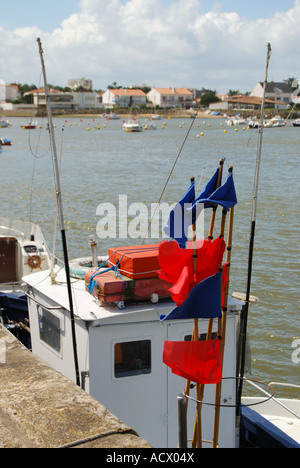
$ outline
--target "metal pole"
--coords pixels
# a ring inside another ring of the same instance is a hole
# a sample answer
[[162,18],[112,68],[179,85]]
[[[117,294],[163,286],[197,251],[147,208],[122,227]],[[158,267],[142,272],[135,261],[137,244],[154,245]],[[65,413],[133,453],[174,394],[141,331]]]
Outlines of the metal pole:
[[178,448],[188,448],[187,435],[187,399],[186,395],[182,394],[181,394],[177,396],[178,410],[178,439],[179,441]]
[[47,109],[48,121],[54,168],[56,183],[56,189],[57,205],[60,217],[61,231],[62,240],[64,256],[65,269],[66,273],[69,302],[71,322],[73,346],[74,361],[77,385],[80,386],[80,379],[76,340],[75,325],[75,321],[71,286],[69,264],[65,229],[63,213],[61,190],[57,156],[55,140],[54,129],[50,104],[50,99],[47,82],[45,66],[43,56],[43,51],[40,37],[37,40],[38,43],[44,81],[45,93]]
[[252,217],[250,239],[248,265],[248,271],[247,288],[245,305],[243,308],[241,318],[240,337],[241,343],[239,357],[240,360],[237,371],[240,377],[237,397],[238,411],[240,416],[240,409],[242,393],[244,372],[245,372],[245,361],[247,334],[248,315],[252,274],[252,270],[254,247],[254,242],[256,223],[257,204],[258,194],[258,189],[260,166],[261,160],[262,140],[264,124],[265,99],[269,65],[271,54],[271,44],[267,43],[267,56],[266,63],[264,87],[261,111],[261,124],[259,130],[259,137],[257,153],[253,199],[252,212]]

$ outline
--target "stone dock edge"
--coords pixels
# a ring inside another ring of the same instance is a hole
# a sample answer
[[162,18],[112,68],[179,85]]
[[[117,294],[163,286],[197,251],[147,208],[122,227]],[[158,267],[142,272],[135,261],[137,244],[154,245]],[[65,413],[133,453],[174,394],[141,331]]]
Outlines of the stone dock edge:
[[132,429],[128,427],[102,405],[76,385],[28,350],[4,327],[0,324],[0,448],[91,448],[120,449],[142,449],[152,447]]

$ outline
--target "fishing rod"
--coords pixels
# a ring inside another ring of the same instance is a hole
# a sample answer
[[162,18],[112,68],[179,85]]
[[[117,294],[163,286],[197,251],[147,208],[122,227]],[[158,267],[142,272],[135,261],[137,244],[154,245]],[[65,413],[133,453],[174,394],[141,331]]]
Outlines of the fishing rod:
[[60,218],[61,232],[62,241],[67,284],[69,302],[72,334],[73,346],[74,361],[76,377],[76,384],[80,387],[80,379],[76,340],[75,325],[75,320],[71,285],[69,264],[67,246],[65,227],[64,220],[62,199],[57,155],[54,131],[48,86],[47,82],[45,66],[43,56],[43,51],[40,38],[37,39],[41,61],[44,82],[46,103],[50,138],[56,183],[56,189],[57,205]]
[[247,334],[247,330],[249,310],[250,295],[252,274],[253,258],[257,208],[258,192],[259,176],[261,160],[262,142],[264,123],[264,118],[266,94],[266,89],[268,77],[268,72],[271,55],[271,44],[267,43],[267,54],[264,86],[261,110],[261,124],[259,130],[259,135],[257,153],[253,198],[251,227],[250,238],[248,264],[248,270],[247,287],[245,305],[243,308],[241,315],[240,336],[240,351],[238,354],[240,361],[237,368],[237,373],[239,376],[239,383],[237,395],[237,407],[240,416],[241,406],[241,401],[243,385],[243,381],[245,369]]

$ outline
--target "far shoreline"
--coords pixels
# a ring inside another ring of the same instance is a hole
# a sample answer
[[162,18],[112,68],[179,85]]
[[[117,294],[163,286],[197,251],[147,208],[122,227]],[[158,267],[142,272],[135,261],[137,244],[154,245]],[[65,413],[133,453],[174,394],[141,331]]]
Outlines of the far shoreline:
[[[196,117],[196,119],[225,119],[238,114],[243,118],[252,118],[256,116],[259,118],[260,112],[259,110],[234,110],[220,111],[220,115],[214,115],[214,110],[211,114],[206,111],[200,110],[177,110],[169,109],[167,110],[157,109],[131,113],[127,109],[111,110],[90,110],[84,111],[86,112],[62,109],[64,110],[53,109],[52,114],[54,118],[70,119],[87,118],[103,118],[104,114],[108,116],[110,112],[118,114],[121,119],[135,118],[140,119],[148,119],[155,115],[160,115],[162,119],[190,119]],[[0,112],[3,118],[25,118],[30,119],[47,118],[46,110],[27,109],[9,110],[8,111],[2,110]],[[289,115],[290,120],[299,116],[296,110],[290,117],[290,110],[266,109],[265,116],[267,118],[272,118],[276,115],[278,115],[282,118],[287,119]]]

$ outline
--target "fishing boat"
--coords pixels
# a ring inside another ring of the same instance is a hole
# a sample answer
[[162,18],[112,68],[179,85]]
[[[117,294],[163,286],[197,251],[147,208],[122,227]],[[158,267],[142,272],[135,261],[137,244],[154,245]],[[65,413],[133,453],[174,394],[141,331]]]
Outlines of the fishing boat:
[[297,120],[293,121],[293,126],[296,127],[300,127],[300,119],[295,119]]
[[32,121],[30,122],[29,122],[25,125],[21,125],[21,128],[24,129],[29,130],[36,129],[37,125],[37,122],[36,121]]
[[143,128],[139,120],[134,118],[133,118],[131,119],[130,119],[126,122],[123,123],[123,130],[126,132],[142,132],[143,130]]
[[[183,391],[183,381],[164,366],[162,359],[164,341],[171,338],[175,340],[190,339],[193,321],[180,321],[176,323],[164,323],[159,320],[160,315],[166,315],[175,307],[172,302],[165,299],[157,302],[157,290],[153,288],[152,299],[124,304],[120,303],[102,303],[87,291],[85,280],[73,280],[72,286],[75,308],[77,346],[81,385],[85,390],[138,432],[143,437],[156,448],[169,447],[176,447],[178,442],[177,413],[177,395]],[[52,366],[76,383],[76,376],[72,354],[73,347],[71,329],[69,303],[67,291],[65,270],[56,271],[56,284],[51,284],[49,273],[43,272],[26,277],[33,352],[45,360]],[[228,331],[233,341],[226,351],[226,376],[235,372],[235,339],[241,303],[232,301],[229,308]],[[237,431],[235,423],[235,410],[228,407],[222,414],[220,434],[220,447],[235,447]],[[228,381],[224,386],[223,399],[228,398],[228,405],[235,401],[235,381]],[[200,323],[199,333],[205,335],[207,328],[207,320]],[[213,402],[214,392],[211,388],[206,402]],[[189,415],[192,421],[195,409],[191,402]],[[120,289],[113,299],[118,302],[121,297]],[[208,409],[207,419],[212,420],[212,412]],[[209,439],[210,425],[206,435]]]
[[152,120],[161,120],[162,118],[162,116],[158,114],[152,116]]
[[[194,323],[192,319],[182,319],[161,321],[160,317],[167,317],[176,306],[162,281],[157,277],[140,279],[140,276],[153,276],[154,269],[158,268],[157,257],[159,245],[113,248],[102,257],[103,263],[97,268],[91,266],[89,257],[84,263],[81,258],[70,261],[73,269],[80,268],[80,276],[72,273],[72,295],[74,304],[76,345],[78,362],[77,372],[72,353],[74,343],[72,333],[70,304],[68,294],[66,269],[57,267],[52,271],[41,271],[25,276],[29,311],[32,351],[46,361],[53,367],[76,383],[76,374],[79,375],[81,387],[134,429],[155,448],[176,448],[178,443],[178,396],[182,394],[185,381],[164,365],[162,359],[165,342],[186,342],[191,340]],[[255,399],[243,398],[240,420],[237,419],[237,387],[236,366],[241,315],[245,302],[229,296],[226,323],[226,340],[224,356],[218,447],[235,448],[252,445],[274,447],[298,447],[300,432],[299,422],[300,400],[285,401],[286,406],[294,411],[294,415],[276,403],[271,416],[267,404],[272,398],[272,394]],[[215,391],[213,385],[206,385],[203,403],[203,440],[210,441],[213,432]],[[190,389],[187,416],[189,434],[193,432],[196,401],[195,389]],[[210,320],[202,319],[198,322],[199,337],[205,343]],[[127,262],[119,264],[118,270],[111,268],[117,264],[111,252]],[[213,322],[212,337],[218,336],[218,322]],[[89,289],[91,278],[96,280],[91,293]],[[210,448],[212,443],[203,442],[203,447]],[[130,267],[131,259],[139,261]]]

